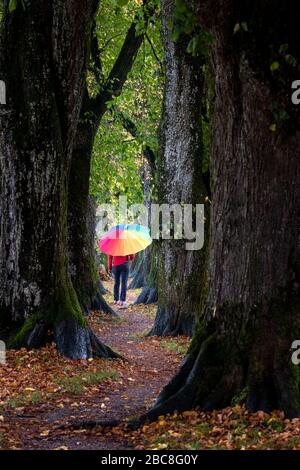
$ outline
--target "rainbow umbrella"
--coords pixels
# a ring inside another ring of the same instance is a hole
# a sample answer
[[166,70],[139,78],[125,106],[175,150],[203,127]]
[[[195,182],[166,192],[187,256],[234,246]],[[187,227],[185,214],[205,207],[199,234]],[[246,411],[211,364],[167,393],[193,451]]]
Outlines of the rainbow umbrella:
[[148,227],[136,224],[119,224],[108,231],[99,241],[99,247],[105,254],[116,256],[124,256],[136,253],[143,250],[152,243],[152,241]]

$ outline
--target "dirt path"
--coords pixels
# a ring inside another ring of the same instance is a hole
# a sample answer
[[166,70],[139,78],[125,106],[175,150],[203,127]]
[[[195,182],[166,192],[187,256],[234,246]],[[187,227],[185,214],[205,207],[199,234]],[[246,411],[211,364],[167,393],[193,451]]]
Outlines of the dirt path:
[[[54,389],[53,394],[47,395],[47,399],[36,404],[30,403],[24,406],[4,407],[0,413],[5,423],[4,448],[43,449],[127,449],[135,447],[129,436],[124,435],[118,428],[104,431],[100,428],[92,429],[73,429],[68,425],[83,420],[98,420],[127,419],[145,412],[154,402],[159,392],[178,368],[182,357],[176,350],[176,345],[182,348],[187,344],[186,338],[169,341],[145,337],[152,325],[155,313],[155,306],[133,306],[126,310],[119,310],[120,319],[109,318],[94,311],[91,320],[91,326],[102,341],[121,353],[129,362],[109,361],[109,367],[116,370],[117,377],[107,379],[84,389],[81,393],[76,390],[68,390],[61,394]],[[42,372],[37,373],[35,382],[34,371],[29,376],[30,386],[24,390],[36,390],[39,386]],[[77,361],[76,367],[91,369],[94,363],[100,368],[107,367],[107,361],[87,363],[89,361]],[[75,374],[69,361],[63,361],[61,366],[66,377]],[[129,291],[129,302],[133,301],[138,293],[134,291]],[[107,300],[111,302],[111,295],[107,294]],[[61,425],[67,425],[66,429],[61,429]]]

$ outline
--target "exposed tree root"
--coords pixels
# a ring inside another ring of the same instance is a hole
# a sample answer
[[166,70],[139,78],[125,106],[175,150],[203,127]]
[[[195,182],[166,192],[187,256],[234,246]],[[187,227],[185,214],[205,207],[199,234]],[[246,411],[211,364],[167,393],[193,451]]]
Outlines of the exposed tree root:
[[162,391],[154,407],[141,417],[139,422],[152,421],[163,415],[176,411],[180,412],[198,407],[204,411],[223,408],[232,404],[232,400],[244,395],[243,400],[249,410],[255,412],[261,410],[268,412],[277,409],[283,410],[287,418],[300,418],[299,368],[291,363],[288,349],[279,338],[274,337],[272,341],[280,340],[274,348],[265,341],[261,342],[260,338],[252,340],[252,344],[247,346],[248,350],[242,351],[234,340],[223,333],[215,333],[208,336],[202,342],[199,351],[190,352],[186,358],[179,372]]
[[107,358],[121,358],[121,356],[105,345],[99,340],[89,327],[79,325],[74,319],[67,319],[54,326],[55,343],[56,342],[58,350],[61,354],[72,359],[86,359],[94,357]]

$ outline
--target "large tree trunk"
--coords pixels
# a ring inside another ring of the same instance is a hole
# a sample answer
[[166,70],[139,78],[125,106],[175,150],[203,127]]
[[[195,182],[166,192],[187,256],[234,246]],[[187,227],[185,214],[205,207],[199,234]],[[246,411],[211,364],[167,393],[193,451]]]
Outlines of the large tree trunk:
[[[97,4],[96,0],[53,2],[49,0],[32,0],[23,10],[21,3],[13,13],[6,13],[1,33],[0,70],[7,87],[7,106],[1,108],[0,171],[0,233],[1,252],[0,259],[0,310],[1,322],[9,333],[19,325],[25,324],[15,338],[14,345],[38,346],[44,341],[49,329],[53,331],[58,350],[66,356],[77,358],[91,357],[93,350],[100,350],[95,338],[86,325],[68,270],[67,223],[68,181],[71,152],[81,104],[88,44],[86,31],[90,28]],[[110,351],[104,347],[106,356]]]
[[[182,410],[197,405],[206,410],[229,405],[233,397],[244,391],[247,407],[252,411],[279,409],[284,411],[288,417],[300,417],[299,368],[291,362],[291,343],[300,336],[300,217],[299,108],[293,107],[289,96],[291,83],[299,70],[289,64],[291,60],[279,51],[281,44],[289,44],[288,52],[300,64],[300,11],[295,9],[291,15],[289,2],[271,1],[240,2],[225,0],[215,10],[203,0],[201,7],[204,20],[212,29],[216,39],[212,60],[215,76],[216,95],[213,136],[213,198],[208,298],[191,349],[179,373],[163,391],[156,406],[148,415],[152,418],[175,409]],[[284,121],[269,110],[275,103],[291,117]],[[233,34],[234,27],[243,20],[249,29]],[[280,68],[272,72],[269,67],[277,59]],[[277,130],[272,125],[277,117]]]
[[[159,178],[158,179],[160,203],[175,204],[196,204],[204,203],[206,192],[202,177],[202,143],[200,117],[200,111],[203,89],[203,74],[199,58],[192,57],[187,51],[188,40],[185,36],[174,43],[170,26],[173,18],[174,1],[162,1],[162,12],[163,24],[162,33],[165,52],[166,76],[164,108],[160,132]],[[158,311],[151,334],[156,335],[193,335],[196,314],[200,298],[205,255],[205,250],[187,251],[185,247],[185,240],[162,240],[159,245],[158,252]]]

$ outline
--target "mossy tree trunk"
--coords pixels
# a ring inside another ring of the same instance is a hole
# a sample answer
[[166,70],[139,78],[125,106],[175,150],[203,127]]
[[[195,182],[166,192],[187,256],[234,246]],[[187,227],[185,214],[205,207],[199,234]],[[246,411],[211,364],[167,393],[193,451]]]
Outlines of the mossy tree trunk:
[[[149,417],[154,418],[163,413],[190,408],[197,405],[206,410],[224,407],[230,404],[232,399],[242,393],[248,408],[253,411],[279,409],[284,411],[287,417],[300,417],[299,368],[291,360],[291,345],[300,335],[300,217],[299,108],[293,106],[290,99],[290,86],[295,76],[299,75],[300,51],[299,10],[291,12],[289,2],[271,1],[240,2],[225,0],[218,3],[218,8],[212,8],[211,2],[203,1],[200,7],[203,21],[212,31],[216,40],[212,55],[212,63],[215,76],[215,101],[213,134],[213,159],[212,163],[213,193],[208,295],[190,350],[179,373],[165,388]],[[235,25],[242,22],[247,26],[234,34]],[[272,71],[270,67],[276,60],[280,66]],[[282,112],[276,115],[274,103]]]
[[[175,2],[164,0],[162,4],[162,14],[163,22],[162,35],[164,44],[166,72],[165,94],[163,116],[160,131],[160,146],[158,168],[158,191],[160,204],[204,204],[206,192],[202,177],[202,161],[203,151],[200,112],[204,81],[201,61],[199,57],[195,58],[187,52],[187,46],[190,38],[184,36],[174,43],[170,24],[174,22],[173,11]],[[158,309],[154,326],[150,334],[157,335],[193,335],[196,314],[199,305],[204,268],[205,250],[186,251],[185,240],[162,240],[158,245],[158,266],[157,270],[158,300]],[[196,2],[192,2],[189,7],[193,8]]]
[[13,13],[6,12],[1,32],[0,73],[7,86],[7,105],[1,107],[0,128],[1,135],[0,144],[0,190],[1,194],[0,209],[0,276],[1,280],[0,301],[1,322],[8,335],[20,325],[24,325],[15,338],[14,344],[36,347],[44,342],[49,331],[53,331],[59,352],[67,356],[77,358],[91,357],[94,351],[102,355],[110,355],[109,349],[99,343],[86,325],[68,270],[67,222],[68,184],[72,147],[80,110],[84,80],[88,45],[86,32],[90,27],[98,2],[94,0],[55,2],[48,0],[26,2],[25,10],[20,3]]

